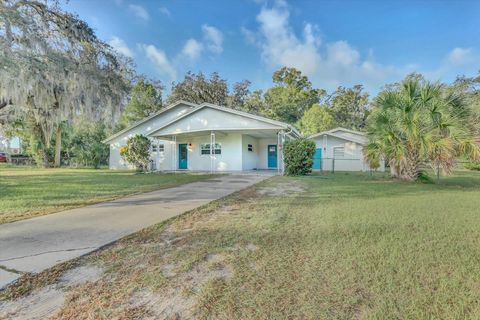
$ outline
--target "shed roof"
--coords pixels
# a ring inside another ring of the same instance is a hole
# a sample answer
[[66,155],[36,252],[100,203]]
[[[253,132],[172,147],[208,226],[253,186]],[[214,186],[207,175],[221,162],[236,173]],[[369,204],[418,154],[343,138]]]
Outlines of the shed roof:
[[[365,133],[340,127],[338,127],[333,129],[321,132],[310,136],[309,139],[313,139],[324,135],[329,135],[341,139],[358,143],[362,145],[365,145],[367,141],[367,138]],[[347,133],[349,135],[343,135],[337,132],[340,132],[338,131]]]

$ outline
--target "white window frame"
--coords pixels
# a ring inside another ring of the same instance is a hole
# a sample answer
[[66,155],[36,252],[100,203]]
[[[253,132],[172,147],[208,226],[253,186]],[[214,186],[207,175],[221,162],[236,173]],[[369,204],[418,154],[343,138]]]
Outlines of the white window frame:
[[345,147],[343,146],[335,146],[337,147],[333,147],[333,158],[336,159],[341,159],[345,158]]
[[254,151],[253,144],[247,144],[247,151],[252,152]]
[[[210,143],[203,143],[201,144],[200,145],[200,155],[202,156],[206,156],[210,155]],[[222,148],[221,143],[215,143],[215,150],[214,155],[221,155],[222,153]],[[204,152],[205,150],[205,154]]]
[[164,153],[165,149],[165,145],[163,144],[159,144],[158,146],[158,150],[160,153]]

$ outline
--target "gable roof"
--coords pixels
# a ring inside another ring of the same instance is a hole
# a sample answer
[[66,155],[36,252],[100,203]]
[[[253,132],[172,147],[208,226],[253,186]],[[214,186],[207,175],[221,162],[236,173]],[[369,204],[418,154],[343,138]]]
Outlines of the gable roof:
[[[364,145],[366,142],[362,139],[366,139],[366,134],[362,132],[352,130],[340,127],[338,127],[333,129],[325,131],[312,135],[307,138],[312,139],[321,136],[325,135],[329,135],[341,139],[355,142]],[[358,136],[358,138],[352,137],[346,137],[335,132],[340,131],[341,131],[353,134]]]
[[118,137],[127,132],[156,117],[161,114],[174,108],[182,104],[187,105],[194,108],[198,107],[199,105],[189,102],[183,100],[179,100],[169,105],[155,113],[143,119],[136,122],[130,126],[114,134],[102,141],[104,143],[108,143]]
[[245,112],[209,103],[202,103],[202,104],[188,112],[177,118],[165,124],[153,131],[149,134],[150,136],[167,127],[205,108],[210,108],[224,112],[233,114],[241,116],[263,122],[281,127],[288,130],[295,136],[299,137],[300,135],[296,129],[290,125],[286,123],[274,120],[269,119],[264,117],[255,115]]

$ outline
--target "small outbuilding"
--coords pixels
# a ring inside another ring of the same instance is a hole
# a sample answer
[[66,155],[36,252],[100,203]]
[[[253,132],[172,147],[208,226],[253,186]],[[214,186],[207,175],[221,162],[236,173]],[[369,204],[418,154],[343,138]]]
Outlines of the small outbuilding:
[[[368,140],[365,133],[338,127],[334,129],[318,133],[308,137],[316,142],[316,150],[314,158],[313,170],[322,171],[369,171],[370,168],[364,159],[363,152],[363,147],[367,144]],[[382,159],[380,166],[377,171],[385,171],[385,163]]]

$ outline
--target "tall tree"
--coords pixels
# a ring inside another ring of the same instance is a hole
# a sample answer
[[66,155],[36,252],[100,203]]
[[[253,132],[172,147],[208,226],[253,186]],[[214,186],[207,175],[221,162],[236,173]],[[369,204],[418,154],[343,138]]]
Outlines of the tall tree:
[[163,87],[160,82],[150,82],[144,79],[140,79],[133,87],[131,92],[129,101],[127,104],[123,113],[121,122],[123,126],[127,127],[133,123],[151,115],[158,111],[162,108],[162,93]]
[[454,92],[461,92],[465,97],[468,103],[471,107],[471,111],[472,111],[470,115],[469,124],[477,137],[480,137],[480,72],[475,76],[471,77],[467,77],[463,76],[457,78],[455,82],[448,88]]
[[127,60],[123,60],[106,44],[98,39],[93,31],[86,23],[70,13],[62,11],[57,1],[41,2],[33,0],[5,0],[0,2],[0,23],[2,31],[0,37],[0,93],[2,112],[9,120],[20,119],[27,124],[26,128],[30,131],[31,137],[46,165],[48,165],[47,151],[55,134],[55,163],[58,167],[60,162],[61,134],[62,123],[66,121],[74,121],[78,115],[86,115],[93,119],[114,119],[118,116],[130,86],[129,79],[132,73]]
[[168,99],[169,104],[179,100],[184,100],[190,102],[200,104],[205,102],[225,106],[227,102],[228,94],[229,96],[227,81],[221,78],[218,73],[214,72],[208,80],[203,73],[195,74],[189,71],[185,76],[183,81],[172,85],[171,94]]
[[402,179],[411,181],[416,179],[420,173],[420,164],[429,162],[433,168],[446,174],[450,173],[458,156],[466,156],[478,161],[480,157],[480,147],[475,143],[474,134],[468,124],[470,109],[463,96],[457,92],[450,91],[443,85],[417,79],[407,78],[405,81],[380,93],[374,102],[374,109],[368,120],[368,125],[367,129],[369,142],[364,149],[365,157],[374,168],[382,157],[389,161],[392,175]]
[[241,110],[246,112],[259,115],[263,115],[264,114],[266,109],[266,105],[264,97],[264,94],[262,90],[255,90],[246,97],[244,102],[241,108]]
[[247,80],[244,80],[235,84],[234,84],[232,93],[227,99],[227,106],[233,109],[241,110],[243,109],[247,99],[249,97],[250,93],[249,86],[250,88],[251,82]]
[[199,104],[206,102],[239,110],[242,110],[246,100],[250,93],[249,89],[251,82],[247,80],[244,80],[233,85],[233,90],[230,92],[228,84],[226,80],[221,78],[219,74],[215,72],[207,79],[203,73],[195,74],[189,71],[185,76],[183,81],[177,83],[173,83],[171,93],[167,100],[169,104],[179,100],[183,100]]
[[331,113],[331,110],[326,106],[322,106],[318,104],[314,104],[309,110],[307,110],[297,124],[300,130],[303,135],[307,136],[327,130],[333,129],[336,125],[335,121]]
[[351,88],[340,87],[334,92],[330,98],[330,103],[335,122],[340,126],[350,129],[361,130],[365,125],[365,121],[368,115],[369,95],[363,91],[363,85],[357,85]]
[[300,71],[294,68],[284,67],[274,73],[272,78],[275,85],[266,91],[265,96],[266,109],[263,114],[274,119],[290,123],[296,123],[311,106],[320,102],[321,97],[325,95],[325,91],[320,89],[314,89],[311,83],[306,76],[302,75]]

